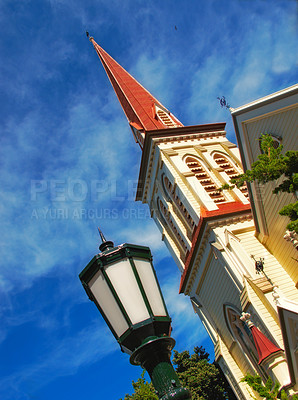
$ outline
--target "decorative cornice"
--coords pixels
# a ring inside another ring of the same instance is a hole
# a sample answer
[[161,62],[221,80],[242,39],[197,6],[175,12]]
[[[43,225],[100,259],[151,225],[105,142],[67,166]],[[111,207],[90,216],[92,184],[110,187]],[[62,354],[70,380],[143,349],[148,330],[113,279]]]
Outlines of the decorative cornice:
[[169,156],[176,156],[178,155],[177,151],[176,151],[172,149],[163,149],[163,151],[162,149],[163,153]]
[[209,124],[189,126],[183,126],[174,128],[151,130],[145,132],[145,137],[138,182],[138,186],[136,196],[136,201],[142,201],[144,197],[144,190],[148,176],[146,178],[148,167],[149,154],[155,151],[155,146],[161,143],[201,138],[208,137],[224,136],[227,134],[224,130],[226,123],[215,123],[213,124]]

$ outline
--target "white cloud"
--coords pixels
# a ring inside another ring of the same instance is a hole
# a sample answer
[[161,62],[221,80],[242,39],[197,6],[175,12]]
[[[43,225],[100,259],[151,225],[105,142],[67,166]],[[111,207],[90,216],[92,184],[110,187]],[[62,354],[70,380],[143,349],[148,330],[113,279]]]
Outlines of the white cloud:
[[[173,333],[172,335],[177,343],[177,348],[180,352],[186,349],[191,349],[195,346],[200,345],[205,338],[209,337],[198,316],[194,312],[190,302],[189,298],[184,296],[183,294],[177,295],[179,287],[179,283],[177,280],[177,276],[170,276],[166,283],[163,284],[163,292],[169,313],[172,319]],[[187,335],[185,335],[185,327],[187,327]]]
[[[32,277],[38,277],[58,265],[64,264],[65,257],[73,257],[76,241],[80,243],[83,252],[87,245],[88,234],[86,225],[93,221],[96,229],[96,224],[102,225],[102,220],[110,217],[99,212],[115,207],[136,208],[128,198],[132,195],[128,193],[129,175],[132,170],[131,180],[137,177],[137,160],[127,163],[127,159],[134,150],[134,144],[128,127],[123,127],[122,118],[108,122],[93,111],[101,106],[103,99],[94,98],[90,100],[86,92],[74,97],[73,101],[65,115],[65,119],[57,129],[62,137],[58,137],[42,125],[43,115],[36,110],[19,123],[12,119],[6,129],[7,139],[1,149],[6,170],[2,174],[1,212],[0,216],[3,228],[1,254],[7,265],[1,270],[2,280],[10,282],[10,288],[17,284],[19,291],[24,286],[32,284]],[[81,202],[77,200],[81,197],[74,193],[72,183],[78,181],[87,191]],[[15,255],[20,248],[24,259],[21,265],[16,264]],[[41,180],[45,190],[37,194],[37,187],[32,179]],[[111,110],[115,106],[108,100],[103,107]],[[17,277],[9,272],[18,268]],[[52,201],[59,196],[63,201]],[[89,212],[86,219],[86,214],[81,216],[80,212]],[[47,136],[47,146],[43,141]],[[93,183],[99,187],[92,187]]]
[[[5,340],[15,333],[22,334],[24,326],[32,324],[51,338],[46,346],[36,343],[41,358],[34,360],[27,356],[24,368],[19,365],[10,366],[14,371],[0,382],[2,398],[26,399],[26,387],[36,387],[58,377],[69,375],[114,351],[116,345],[105,329],[102,338],[96,322],[84,330],[73,329],[73,314],[87,298],[76,276],[97,251],[99,239],[96,228],[99,224],[108,239],[145,245],[151,248],[174,327],[173,335],[180,350],[200,344],[207,334],[193,311],[188,298],[178,294],[179,272],[173,261],[169,267],[163,263],[169,254],[154,223],[149,218],[148,206],[134,203],[130,198],[129,180],[137,180],[141,154],[134,141],[126,120],[96,55],[85,37],[85,28],[158,99],[185,124],[225,121],[229,116],[229,112],[220,108],[216,97],[224,95],[234,107],[279,89],[287,83],[295,65],[295,13],[290,14],[295,2],[273,1],[214,1],[189,2],[186,7],[170,9],[163,1],[157,7],[141,1],[111,1],[108,7],[105,0],[86,3],[76,0],[71,4],[64,0],[50,0],[39,7],[38,16],[27,2],[7,15],[12,2],[3,0],[0,6],[4,13],[0,16],[4,35],[1,70],[2,110],[2,130],[0,152],[1,170],[0,218],[2,243],[0,253],[2,264],[0,274],[1,315],[4,322],[1,327],[0,342],[9,348]],[[87,184],[87,197],[78,200],[70,188],[75,179]],[[66,200],[53,201],[50,183],[61,180]],[[32,200],[31,179],[44,179],[48,188]],[[102,191],[91,197],[91,180],[102,180]],[[73,218],[73,212],[100,212],[95,217],[83,215]],[[39,285],[43,281],[47,283],[45,296],[41,298]],[[47,12],[47,25],[42,20],[41,11]],[[37,209],[38,219],[32,216]],[[54,335],[59,331],[60,339]]]

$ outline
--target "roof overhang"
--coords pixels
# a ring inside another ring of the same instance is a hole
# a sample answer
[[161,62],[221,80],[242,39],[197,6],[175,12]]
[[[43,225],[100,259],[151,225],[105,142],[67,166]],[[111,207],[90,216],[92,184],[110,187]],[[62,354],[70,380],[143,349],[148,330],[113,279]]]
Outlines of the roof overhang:
[[271,94],[267,96],[260,98],[252,102],[246,104],[237,108],[230,108],[231,114],[233,118],[239,115],[253,110],[277,101],[287,97],[292,96],[298,93],[298,84],[289,87]]
[[191,275],[193,266],[194,266],[197,255],[199,249],[209,224],[218,220],[219,223],[221,223],[223,219],[231,219],[236,217],[243,220],[243,217],[247,217],[251,218],[251,208],[249,204],[245,204],[238,202],[233,202],[231,203],[226,203],[218,205],[218,210],[210,211],[202,210],[202,214],[200,217],[200,221],[197,227],[193,237],[191,249],[186,259],[184,271],[181,277],[179,293],[185,293],[188,282]]
[[[276,92],[234,109],[230,108],[232,118],[239,150],[244,172],[250,167],[249,162],[245,154],[246,152],[245,136],[243,130],[243,124],[249,121],[259,115],[265,115],[272,112],[291,105],[295,103],[295,98],[292,97],[298,95],[298,84],[297,84]],[[257,233],[261,231],[260,223],[257,214],[256,205],[252,201],[252,212]],[[254,198],[250,182],[247,185],[250,199]]]

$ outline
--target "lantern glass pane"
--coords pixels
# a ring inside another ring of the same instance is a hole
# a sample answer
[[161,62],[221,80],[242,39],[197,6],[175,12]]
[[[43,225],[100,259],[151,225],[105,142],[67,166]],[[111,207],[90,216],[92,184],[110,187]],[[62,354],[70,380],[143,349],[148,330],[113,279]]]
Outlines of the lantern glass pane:
[[150,317],[142,295],[135,276],[130,263],[129,259],[123,259],[107,266],[106,268],[106,272],[114,288],[132,323],[135,324],[144,321]]
[[150,260],[138,259],[134,259],[135,266],[139,275],[147,297],[151,307],[152,311],[155,316],[167,316],[166,310],[164,305],[160,291],[158,285]]
[[116,301],[101,271],[98,271],[92,278],[89,282],[88,285],[91,291],[99,305],[103,311],[106,317],[112,326],[114,330],[119,337],[127,330],[129,326],[124,317],[119,306]]

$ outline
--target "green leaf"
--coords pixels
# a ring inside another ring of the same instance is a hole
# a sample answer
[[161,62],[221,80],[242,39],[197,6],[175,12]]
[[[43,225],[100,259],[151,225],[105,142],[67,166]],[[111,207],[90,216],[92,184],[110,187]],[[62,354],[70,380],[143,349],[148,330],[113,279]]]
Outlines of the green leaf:
[[[251,170],[249,170],[235,178],[231,179],[230,183],[237,186],[239,188],[246,182],[252,182],[256,181],[262,184],[274,181],[273,182],[282,177],[284,178],[280,184],[274,188],[273,193],[276,194],[280,192],[295,193],[298,191],[298,151],[287,151],[284,156],[282,153],[283,146],[281,145],[274,149],[274,140],[271,135],[266,134],[262,134],[260,144],[262,151],[257,160],[252,165]],[[293,230],[298,234],[298,203],[287,205],[280,210],[279,214],[290,218],[291,222],[287,225],[287,229]],[[221,189],[226,189],[230,187],[229,185],[224,185]]]

